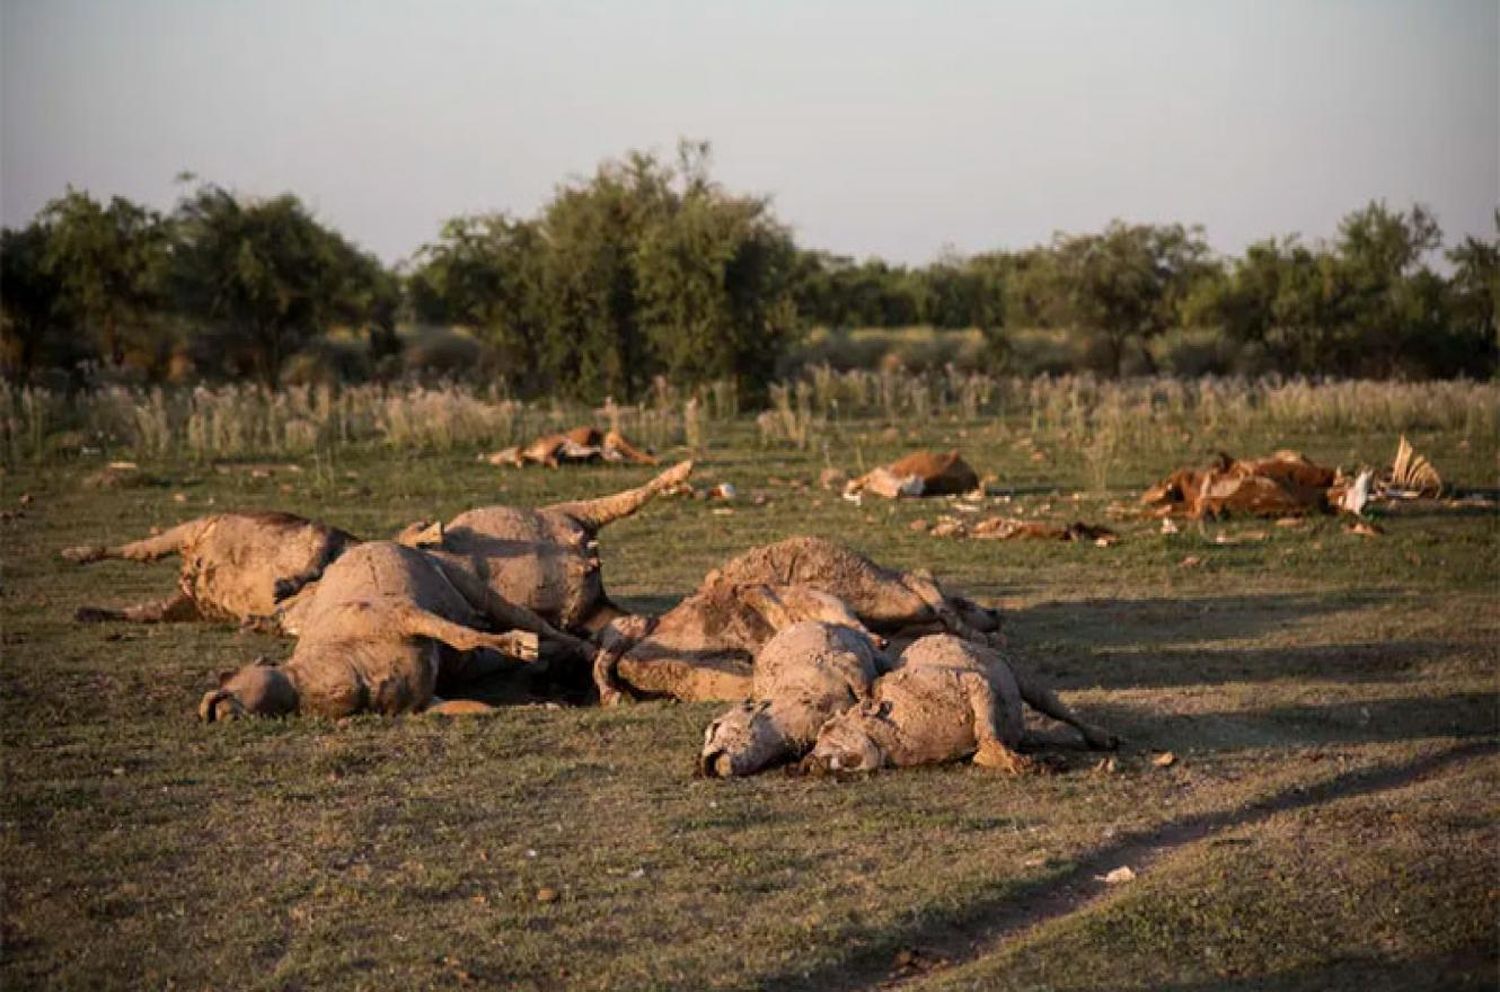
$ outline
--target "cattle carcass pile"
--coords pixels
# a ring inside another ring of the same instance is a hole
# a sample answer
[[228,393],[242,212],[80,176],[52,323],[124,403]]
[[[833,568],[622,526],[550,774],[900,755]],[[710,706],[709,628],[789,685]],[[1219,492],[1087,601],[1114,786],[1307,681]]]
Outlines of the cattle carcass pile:
[[605,706],[632,697],[733,703],[708,729],[698,767],[704,775],[729,777],[800,762],[809,768],[844,771],[958,760],[1018,772],[1030,766],[1020,754],[1023,702],[1078,728],[1090,747],[1112,747],[1114,738],[1085,723],[1006,658],[999,614],[925,574],[885,567],[839,542],[803,535],[752,548],[711,570],[692,593],[661,616],[632,615],[614,605],[605,592],[598,550],[599,531],[686,484],[693,465],[684,461],[634,490],[536,508],[480,506],[444,522],[414,522],[390,540],[365,541],[325,524],[281,513],[228,513],[192,520],[155,537],[122,545],[70,548],[62,556],[81,565],[111,557],[147,561],[175,554],[183,559],[177,591],[165,600],[120,608],[84,607],[80,621],[233,621],[295,639],[285,662],[256,661],[223,675],[199,700],[198,717],[207,722],[261,716],[482,712],[490,706],[461,698],[475,682],[501,672],[544,671],[557,685],[582,679]]
[[560,433],[544,435],[523,446],[512,446],[480,457],[481,461],[497,466],[522,467],[535,464],[556,468],[561,465],[600,462],[656,465],[659,461],[654,455],[637,447],[615,428],[605,431],[589,426],[582,426]]
[[1369,468],[1352,474],[1312,462],[1298,452],[1283,450],[1266,457],[1240,460],[1223,453],[1204,468],[1179,468],[1148,490],[1141,501],[1159,516],[1185,516],[1192,519],[1215,519],[1234,516],[1282,517],[1339,512],[1361,515],[1369,504],[1438,498],[1443,492],[1443,482],[1436,469],[1401,436],[1393,465],[1379,474]]
[[[537,507],[477,506],[446,521],[415,521],[391,539],[365,541],[327,524],[280,512],[223,513],[197,518],[140,541],[66,549],[62,557],[76,563],[181,557],[177,589],[165,598],[121,607],[82,606],[76,619],[88,622],[226,621],[295,639],[284,663],[256,662],[223,674],[198,704],[203,721],[262,716],[483,712],[491,706],[467,698],[476,682],[502,672],[528,679],[538,690],[609,705],[630,698],[730,703],[708,727],[696,767],[703,776],[734,777],[785,764],[810,771],[845,772],[963,760],[1011,772],[1026,771],[1024,706],[1075,728],[1089,748],[1112,748],[1116,738],[1079,717],[1008,655],[999,614],[924,572],[889,568],[834,540],[802,535],[751,548],[712,569],[689,595],[660,615],[631,614],[605,592],[599,548],[600,531],[664,495],[691,493],[692,462],[681,462],[634,489]],[[1289,524],[1302,515],[1436,502],[1446,491],[1437,470],[1402,437],[1390,468],[1346,473],[1287,450],[1249,460],[1222,454],[1206,467],[1178,469],[1144,494],[1147,513],[1164,518],[1276,517]],[[999,515],[976,519],[988,497],[975,470],[954,450],[913,454],[852,480],[844,492],[854,502],[869,494],[893,499],[944,496],[973,522],[944,517],[929,533],[983,540],[1075,541],[1107,546],[1119,538],[1108,528]],[[656,463],[615,432],[582,427],[491,458],[505,464],[608,460]],[[734,490],[725,482],[708,492],[730,499]],[[843,481],[824,472],[825,488]]]

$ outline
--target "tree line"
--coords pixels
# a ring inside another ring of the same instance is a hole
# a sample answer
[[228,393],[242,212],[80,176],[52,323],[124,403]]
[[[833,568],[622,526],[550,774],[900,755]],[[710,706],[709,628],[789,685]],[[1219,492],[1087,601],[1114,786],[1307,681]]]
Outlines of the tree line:
[[[602,164],[592,177],[563,184],[533,218],[491,213],[453,218],[407,261],[391,269],[316,218],[294,194],[252,200],[209,183],[192,186],[166,214],[117,197],[105,204],[70,188],[24,227],[0,232],[0,361],[12,381],[67,375],[74,381],[250,378],[269,385],[313,374],[350,380],[405,374],[413,365],[502,381],[515,395],[637,399],[659,376],[683,385],[733,378],[753,396],[807,328],[906,327],[979,328],[991,369],[1005,370],[1023,333],[1052,332],[1074,343],[1070,365],[1107,375],[1156,370],[1154,341],[1174,332],[1206,333],[1258,372],[1412,378],[1493,376],[1500,351],[1500,209],[1493,241],[1469,237],[1446,251],[1436,219],[1420,204],[1401,211],[1375,201],[1345,216],[1333,240],[1310,245],[1293,236],[1258,242],[1236,258],[1212,254],[1199,227],[1114,222],[1098,233],[1064,234],[1026,250],[943,256],[927,266],[906,267],[800,248],[764,198],[731,193],[711,178],[707,144],[683,142],[674,161],[639,152]],[[457,327],[464,333],[434,339],[416,329]],[[448,342],[448,363],[417,354]]]

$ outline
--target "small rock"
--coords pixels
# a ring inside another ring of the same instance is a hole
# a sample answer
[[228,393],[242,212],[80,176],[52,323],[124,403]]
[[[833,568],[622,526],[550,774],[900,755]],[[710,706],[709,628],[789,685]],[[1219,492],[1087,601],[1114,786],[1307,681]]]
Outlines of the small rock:
[[180,492],[174,492],[172,496],[173,501],[179,503],[187,503],[187,497],[185,493],[178,491]]
[[20,505],[25,506],[30,505],[33,501],[33,497],[29,492],[21,494],[18,501]]
[[1151,760],[1152,765],[1159,768],[1164,768],[1172,766],[1176,760],[1175,753],[1168,751],[1154,755]]
[[1128,866],[1122,866],[1112,870],[1099,878],[1107,884],[1114,885],[1126,883],[1134,880],[1137,876],[1135,872]]
[[1195,555],[1188,555],[1179,562],[1179,567],[1186,568],[1196,567],[1202,564],[1203,560],[1201,556]]
[[538,890],[535,897],[537,902],[546,904],[555,902],[559,899],[559,894],[555,889],[548,887],[543,887]]
[[931,525],[927,520],[919,518],[910,522],[908,529],[915,532],[922,532],[928,530]]
[[1179,528],[1175,522],[1169,518],[1163,518],[1161,525],[1161,534],[1171,535],[1179,533]]

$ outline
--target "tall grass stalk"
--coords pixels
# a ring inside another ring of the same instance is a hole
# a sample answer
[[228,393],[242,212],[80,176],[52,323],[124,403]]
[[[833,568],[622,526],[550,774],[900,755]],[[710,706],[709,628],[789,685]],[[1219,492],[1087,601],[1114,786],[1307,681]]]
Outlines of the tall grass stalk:
[[[762,442],[804,450],[843,423],[947,423],[1028,429],[1080,449],[1094,474],[1105,473],[1121,451],[1179,450],[1185,439],[1257,434],[1296,437],[1314,433],[1443,432],[1488,445],[1500,434],[1500,384],[1463,381],[1411,383],[1290,379],[1157,378],[1105,381],[1086,376],[1026,379],[944,370],[920,373],[887,370],[839,372],[825,366],[769,386],[770,408],[757,419]],[[145,390],[114,387],[70,395],[0,382],[0,451],[8,464],[93,451],[121,457],[212,459],[248,457],[294,457],[358,446],[413,450],[501,447],[583,423],[614,427],[639,443],[660,449],[683,443],[698,451],[710,445],[715,427],[734,422],[740,411],[738,392],[728,381],[690,391],[659,380],[641,405],[592,408],[558,401],[522,403],[497,390],[455,386],[301,386],[272,391],[250,385]]]

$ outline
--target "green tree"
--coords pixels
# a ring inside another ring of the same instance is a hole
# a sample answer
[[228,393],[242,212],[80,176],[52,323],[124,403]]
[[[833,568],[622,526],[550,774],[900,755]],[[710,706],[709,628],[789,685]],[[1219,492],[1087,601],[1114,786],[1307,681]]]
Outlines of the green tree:
[[502,213],[455,218],[444,225],[439,242],[422,247],[417,256],[418,265],[408,280],[408,293],[415,318],[424,323],[465,325],[496,350],[511,385],[536,377],[546,332],[545,292],[542,286],[544,243],[536,223],[513,220]]
[[1449,320],[1452,336],[1443,365],[1435,374],[1456,374],[1493,375],[1500,360],[1500,257],[1500,208],[1493,215],[1496,238],[1490,242],[1471,236],[1446,254],[1453,268],[1447,287]]
[[708,178],[707,147],[685,145],[663,209],[653,215],[643,234],[635,260],[640,319],[655,367],[675,382],[698,383],[724,378],[737,378],[747,394],[761,393],[797,321],[791,289],[795,251],[789,233],[772,219],[765,199],[731,196]]
[[25,382],[38,368],[70,366],[92,354],[83,348],[78,336],[70,333],[58,314],[62,287],[47,262],[49,230],[38,220],[23,228],[0,230],[0,346],[6,377]]
[[284,362],[314,337],[335,325],[366,327],[374,320],[393,315],[393,285],[378,262],[314,219],[297,197],[287,194],[264,200],[243,200],[218,186],[206,185],[181,200],[174,215],[178,239],[173,252],[173,285],[180,310],[201,324],[226,373],[254,376],[267,385],[276,384]]
[[562,188],[543,212],[540,225],[547,247],[543,260],[542,282],[545,288],[548,326],[542,362],[559,390],[569,394],[633,398],[643,394],[653,376],[638,296],[636,257],[647,228],[669,209],[671,172],[650,155],[633,152],[621,161],[604,163],[589,182]]
[[128,359],[155,375],[165,368],[170,348],[170,329],[164,314],[163,285],[169,256],[170,232],[158,214],[117,196],[103,206],[86,193],[72,190],[45,205],[38,218],[46,233],[43,263],[56,281],[58,316],[90,338],[104,361],[118,368]]
[[671,166],[644,152],[602,164],[593,177],[560,188],[535,221],[518,221],[496,215],[454,219],[438,242],[423,249],[407,286],[410,307],[419,320],[468,324],[499,349],[514,386],[525,391],[588,397],[639,398],[660,374],[686,384],[736,376],[751,393],[771,371],[796,323],[792,287],[797,260],[791,240],[762,199],[730,195],[710,178],[707,144],[684,142]]
[[1069,327],[1094,338],[1103,348],[1105,367],[1118,377],[1131,346],[1145,357],[1144,343],[1177,322],[1178,309],[1207,264],[1208,251],[1200,229],[1174,225],[1128,225],[1116,220],[1100,234],[1055,236],[1052,247],[1051,277],[1038,303],[1053,325]]
[[1423,264],[1424,258],[1441,246],[1442,235],[1434,216],[1419,203],[1407,211],[1392,211],[1382,202],[1373,202],[1343,218],[1337,245],[1341,297],[1335,332],[1342,354],[1338,356],[1342,371],[1381,376],[1414,372],[1421,363],[1418,352],[1444,332],[1438,279]]
[[1004,295],[1007,260],[1002,254],[996,253],[965,258],[954,254],[947,254],[919,272],[920,279],[925,283],[923,321],[936,327],[950,329],[979,328],[988,335],[997,334],[1004,321]]

